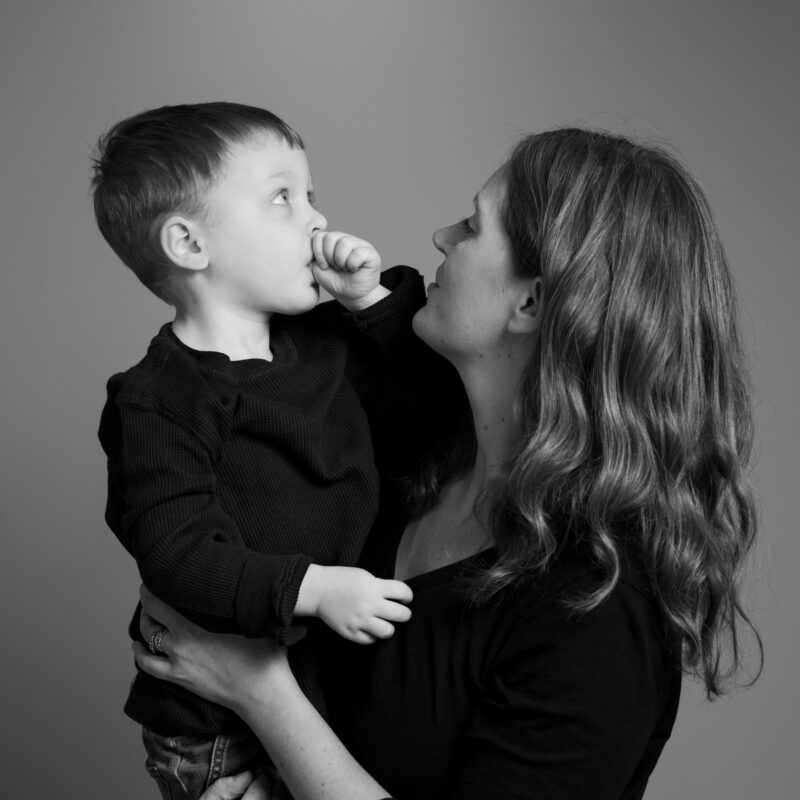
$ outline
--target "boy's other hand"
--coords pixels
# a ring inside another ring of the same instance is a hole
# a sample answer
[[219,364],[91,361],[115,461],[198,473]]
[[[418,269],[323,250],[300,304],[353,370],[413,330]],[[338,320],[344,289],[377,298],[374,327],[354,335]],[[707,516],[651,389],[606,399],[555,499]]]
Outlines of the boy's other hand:
[[315,261],[313,272],[316,282],[350,311],[360,311],[372,305],[389,294],[389,291],[380,285],[381,258],[376,249],[367,241],[342,232],[330,231],[315,231],[312,235],[311,243]]
[[360,644],[369,644],[379,639],[389,639],[395,631],[393,623],[406,622],[411,618],[411,612],[407,605],[414,598],[411,589],[403,582],[377,578],[365,570],[351,567],[323,567],[311,564],[303,581],[295,610],[296,615],[317,616],[341,636]]

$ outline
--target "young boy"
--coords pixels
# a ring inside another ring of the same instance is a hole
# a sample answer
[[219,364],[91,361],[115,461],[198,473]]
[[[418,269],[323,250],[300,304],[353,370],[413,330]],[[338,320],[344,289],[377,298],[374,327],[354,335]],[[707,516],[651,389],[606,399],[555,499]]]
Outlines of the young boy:
[[[379,284],[380,257],[369,244],[352,236],[325,232],[326,220],[316,208],[303,141],[286,123],[265,110],[226,102],[157,108],[118,123],[101,140],[92,184],[97,224],[109,244],[146,287],[175,308],[175,321],[162,327],[141,363],[110,378],[99,438],[108,457],[109,491],[106,521],[137,562],[143,581],[152,591],[205,627],[293,643],[293,617],[318,617],[343,636],[364,644],[393,634],[392,622],[408,620],[411,592],[403,582],[381,580],[353,567],[376,512],[378,483],[366,409],[378,393],[386,339],[405,326],[421,300],[410,269],[386,272],[393,293]],[[196,798],[212,780],[265,761],[264,753],[236,716],[175,686],[138,673],[124,710],[143,726],[148,768],[167,798]],[[303,641],[290,648],[298,675],[313,675],[316,660]],[[320,282],[342,303],[317,306]],[[136,610],[130,635],[140,639]],[[146,643],[155,653],[159,639]]]

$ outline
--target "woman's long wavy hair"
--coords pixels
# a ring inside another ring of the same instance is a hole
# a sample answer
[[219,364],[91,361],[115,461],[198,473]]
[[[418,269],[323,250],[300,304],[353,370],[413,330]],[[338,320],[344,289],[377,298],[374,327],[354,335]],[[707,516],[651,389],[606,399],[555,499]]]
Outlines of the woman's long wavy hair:
[[[602,604],[618,581],[623,547],[637,548],[668,626],[682,643],[684,670],[703,679],[709,698],[722,694],[742,665],[741,625],[753,631],[761,658],[761,641],[742,607],[739,583],[744,564],[755,538],[757,522],[748,469],[753,435],[749,385],[738,328],[736,299],[728,264],[708,203],[696,181],[665,151],[598,130],[561,129],[525,137],[508,159],[504,220],[521,274],[541,277],[544,306],[539,342],[518,394],[518,413],[523,429],[522,443],[505,474],[486,491],[490,524],[500,555],[495,565],[479,575],[473,588],[479,602],[546,569],[563,550],[587,548],[599,576],[593,592],[564,600],[577,613]],[[422,470],[415,495],[417,510],[434,503],[439,487],[470,465],[474,455],[474,432]]]

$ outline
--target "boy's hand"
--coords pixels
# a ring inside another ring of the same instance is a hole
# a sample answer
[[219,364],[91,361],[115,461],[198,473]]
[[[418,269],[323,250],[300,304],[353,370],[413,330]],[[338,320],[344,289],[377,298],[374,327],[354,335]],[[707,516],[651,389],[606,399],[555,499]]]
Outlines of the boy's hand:
[[311,564],[301,586],[295,610],[295,615],[317,616],[343,637],[360,644],[369,644],[378,639],[389,639],[393,634],[395,629],[392,623],[409,621],[412,612],[405,604],[413,599],[412,591],[406,584],[399,581],[379,579],[363,569],[348,567],[323,567]]
[[373,246],[364,240],[345,233],[332,231],[315,231],[312,235],[311,245],[316,263],[313,267],[313,274],[318,283],[332,295],[350,311],[363,310],[388,295],[389,291],[380,285],[381,258]]

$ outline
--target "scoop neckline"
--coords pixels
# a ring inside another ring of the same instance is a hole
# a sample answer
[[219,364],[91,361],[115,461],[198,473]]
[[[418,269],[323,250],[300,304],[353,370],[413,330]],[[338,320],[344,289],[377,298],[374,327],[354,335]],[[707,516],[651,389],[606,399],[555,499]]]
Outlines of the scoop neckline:
[[[482,561],[488,562],[495,559],[497,547],[493,545],[461,559],[435,568],[431,570],[402,579],[403,582],[412,587],[422,588],[431,585],[440,583],[449,578],[455,573],[465,570]],[[396,565],[397,548],[395,548],[394,559],[394,565]],[[394,580],[401,580],[395,576]]]

